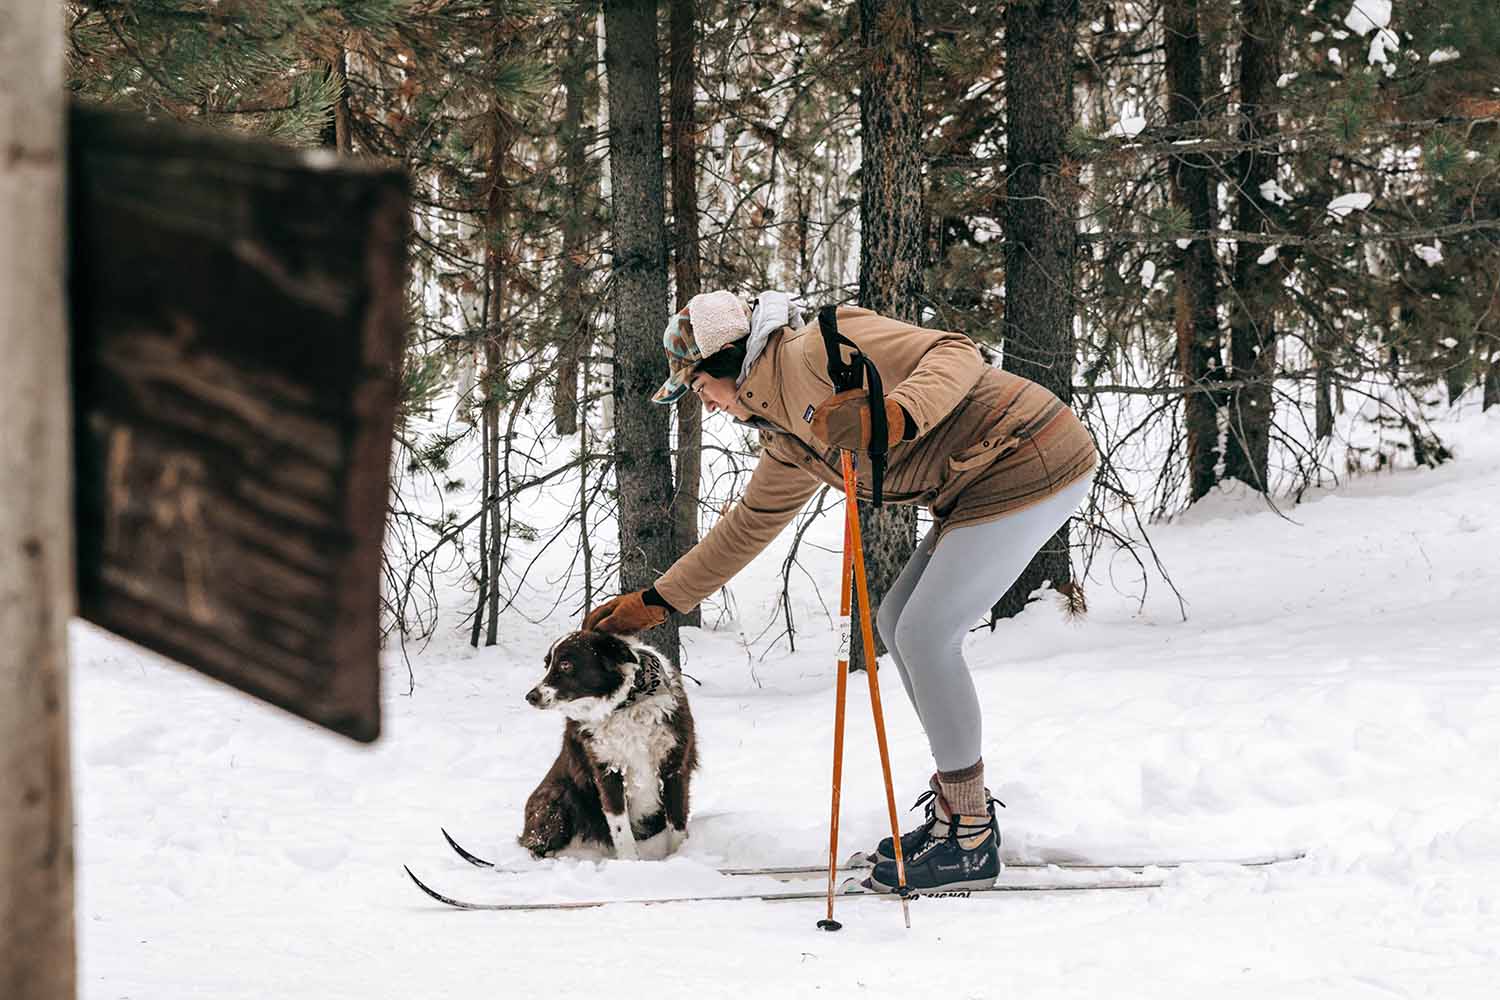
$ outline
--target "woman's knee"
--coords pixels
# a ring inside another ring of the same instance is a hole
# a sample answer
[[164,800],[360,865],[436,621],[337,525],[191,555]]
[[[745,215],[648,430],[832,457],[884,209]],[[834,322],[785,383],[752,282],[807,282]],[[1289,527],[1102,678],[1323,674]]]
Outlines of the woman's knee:
[[893,644],[914,674],[931,669],[949,654],[950,648],[956,645],[950,636],[932,620],[918,613],[913,614],[918,610],[909,606],[894,624],[891,638],[886,638],[887,646]]
[[876,621],[876,627],[881,639],[887,648],[895,652],[898,657],[902,655],[902,648],[898,645],[897,636],[903,605],[893,601],[881,602],[877,610]]

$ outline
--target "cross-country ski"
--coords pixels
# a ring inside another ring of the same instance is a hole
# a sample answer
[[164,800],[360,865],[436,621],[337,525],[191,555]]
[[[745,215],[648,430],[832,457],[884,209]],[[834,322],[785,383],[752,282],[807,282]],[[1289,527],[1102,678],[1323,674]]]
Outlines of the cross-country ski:
[[[1208,866],[1224,865],[1250,868],[1289,863],[1306,857],[1303,852],[1218,858],[1208,857],[1187,858],[1174,856],[1148,860],[1137,859],[1114,861],[1079,858],[1060,858],[1051,860],[1003,859],[1005,870],[1054,869],[1071,871],[1127,870],[1140,872],[1150,868],[1169,870],[1191,865]],[[735,877],[766,877],[788,882],[828,875],[828,865],[790,865],[754,867],[717,867],[718,874]],[[445,841],[458,856],[472,865],[504,875],[521,875],[539,872],[539,868],[504,868],[472,853],[452,837],[446,829],[440,829]],[[839,875],[852,876],[869,870],[874,864],[874,857],[858,851],[835,869]]]
[[[475,901],[456,898],[431,887],[408,868],[405,872],[421,892],[441,903],[457,909],[506,912],[588,909],[610,906],[640,906],[698,903],[739,902],[813,902],[824,898],[823,891],[795,890],[753,892],[737,891],[691,896],[549,901]],[[909,899],[965,899],[976,896],[1011,893],[1075,893],[1089,891],[1153,889],[1164,885],[1158,878],[1096,878],[1061,880],[1000,881],[986,887],[945,891],[913,892]],[[839,899],[868,898],[896,901],[898,897],[893,894],[873,891],[855,878],[842,879],[834,891]]]

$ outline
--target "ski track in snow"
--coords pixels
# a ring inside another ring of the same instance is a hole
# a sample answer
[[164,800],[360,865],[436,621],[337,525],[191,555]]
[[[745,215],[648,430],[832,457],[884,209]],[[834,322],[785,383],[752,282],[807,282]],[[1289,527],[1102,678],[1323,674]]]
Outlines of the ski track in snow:
[[[373,998],[578,996],[815,996],[1344,998],[1492,996],[1500,959],[1500,530],[1500,411],[1444,428],[1460,458],[1443,468],[1363,477],[1276,514],[1258,498],[1225,490],[1152,534],[1189,607],[1186,622],[1159,579],[1139,611],[1130,561],[1095,564],[1087,621],[1069,624],[1046,602],[966,645],[986,712],[985,758],[1011,856],[1067,852],[1123,858],[1309,851],[1307,860],[1267,870],[1184,869],[1156,891],[916,902],[908,932],[894,903],[843,900],[839,935],[814,930],[823,904],[716,903],[523,914],[452,912],[426,899],[405,878],[403,862],[440,890],[474,900],[575,899],[727,892],[752,886],[716,875],[715,864],[820,863],[826,850],[833,635],[810,582],[797,585],[798,651],[764,641],[747,650],[735,630],[686,632],[703,765],[694,785],[691,838],[668,862],[551,861],[519,877],[474,870],[447,850],[437,827],[500,864],[529,864],[516,842],[524,799],[556,754],[561,720],[523,704],[547,646],[569,623],[509,621],[500,646],[474,651],[446,631],[414,659],[418,688],[409,698],[398,654],[387,665],[385,736],[374,748],[358,748],[79,623],[73,629],[81,996],[88,998]],[[881,837],[886,815],[862,678],[850,684],[841,855]],[[881,675],[901,807],[922,789],[932,764],[893,670]],[[785,538],[732,585],[750,637],[772,612]],[[835,597],[837,516],[811,532],[832,551],[809,566],[825,600]]]

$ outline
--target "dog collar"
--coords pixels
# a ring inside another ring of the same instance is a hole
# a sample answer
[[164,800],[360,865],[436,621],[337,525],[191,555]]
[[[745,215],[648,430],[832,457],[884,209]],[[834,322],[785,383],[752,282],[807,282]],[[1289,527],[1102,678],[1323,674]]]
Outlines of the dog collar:
[[666,683],[663,664],[656,656],[641,650],[636,650],[638,667],[632,685],[620,707],[625,707],[654,694]]

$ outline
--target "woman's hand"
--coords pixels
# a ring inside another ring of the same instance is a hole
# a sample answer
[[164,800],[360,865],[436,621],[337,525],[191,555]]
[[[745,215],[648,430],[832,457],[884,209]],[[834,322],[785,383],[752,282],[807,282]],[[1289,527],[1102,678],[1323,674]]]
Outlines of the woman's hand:
[[[833,395],[815,409],[811,422],[811,432],[814,437],[834,447],[846,450],[868,452],[872,438],[871,415],[868,393],[863,389],[852,389]],[[899,403],[887,398],[884,402],[887,421],[887,450],[907,437],[908,420]]]
[[583,630],[593,630],[621,634],[634,634],[663,624],[667,618],[667,609],[658,605],[644,603],[645,591],[637,591],[615,597],[589,611],[584,619]]

